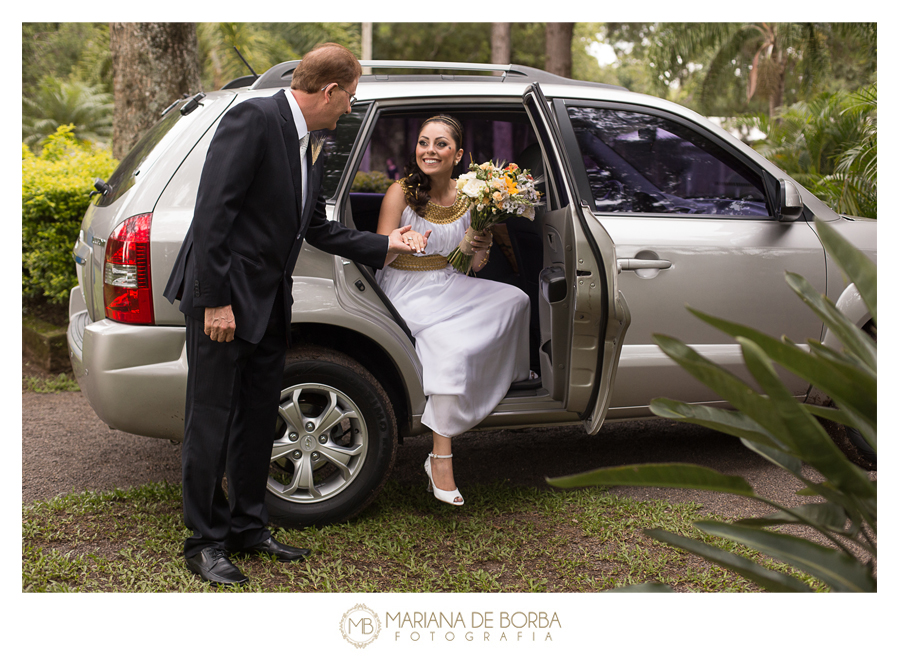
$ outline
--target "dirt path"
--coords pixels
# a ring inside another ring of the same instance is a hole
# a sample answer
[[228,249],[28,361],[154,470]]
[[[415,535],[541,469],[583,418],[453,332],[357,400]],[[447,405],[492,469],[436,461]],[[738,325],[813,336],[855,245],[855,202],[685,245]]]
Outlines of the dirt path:
[[[795,480],[741,446],[737,439],[699,428],[657,419],[607,424],[595,438],[584,433],[579,427],[473,432],[456,439],[454,464],[457,482],[463,491],[467,482],[501,480],[520,486],[547,486],[543,478],[572,474],[599,467],[649,461],[684,461],[704,465],[747,478],[761,493],[783,503],[798,504],[805,501],[794,495]],[[26,392],[22,393],[22,496],[24,504],[74,491],[109,490],[159,481],[180,482],[180,446],[164,440],[146,438],[108,429],[96,415],[80,392],[42,394]],[[706,492],[618,487],[614,492],[638,499],[664,498],[674,501],[697,501],[712,513],[740,516],[763,510],[762,506],[738,497]],[[425,485],[421,465],[431,445],[429,436],[408,438],[400,451],[393,476],[398,482]]]

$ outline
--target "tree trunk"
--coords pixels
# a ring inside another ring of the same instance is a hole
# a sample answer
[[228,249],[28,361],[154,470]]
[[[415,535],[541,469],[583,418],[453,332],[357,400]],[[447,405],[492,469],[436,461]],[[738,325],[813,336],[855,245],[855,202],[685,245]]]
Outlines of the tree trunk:
[[775,86],[769,96],[769,116],[774,118],[779,109],[782,105],[784,100],[785,84],[785,80],[787,68],[784,54],[779,45],[776,41],[772,56],[775,65],[776,75]]
[[492,23],[491,38],[491,63],[496,64],[507,64],[511,63],[511,23]]
[[[511,64],[511,23],[492,23],[491,38],[491,64]],[[496,160],[503,162],[511,162],[513,157],[512,146],[512,124],[505,122],[493,122],[493,153]]]
[[113,156],[119,159],[124,157],[145,132],[158,120],[163,110],[182,95],[200,92],[201,84],[198,40],[195,23],[110,23],[110,45],[113,67],[114,105],[113,132]]
[[570,78],[572,74],[572,47],[574,23],[546,23],[546,53],[545,68],[547,72]]

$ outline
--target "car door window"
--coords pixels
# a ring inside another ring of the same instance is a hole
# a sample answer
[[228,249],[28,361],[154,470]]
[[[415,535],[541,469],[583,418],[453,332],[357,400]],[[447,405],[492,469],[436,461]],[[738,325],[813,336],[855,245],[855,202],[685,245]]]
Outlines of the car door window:
[[325,169],[321,191],[325,198],[330,199],[334,197],[366,115],[371,106],[369,103],[358,103],[353,106],[351,113],[341,116],[335,129],[317,131],[316,136],[324,142],[322,147],[325,157]]
[[615,213],[679,213],[754,217],[769,216],[762,180],[754,171],[711,139],[683,124],[658,115],[616,108],[569,106],[567,110],[583,160],[596,211]]

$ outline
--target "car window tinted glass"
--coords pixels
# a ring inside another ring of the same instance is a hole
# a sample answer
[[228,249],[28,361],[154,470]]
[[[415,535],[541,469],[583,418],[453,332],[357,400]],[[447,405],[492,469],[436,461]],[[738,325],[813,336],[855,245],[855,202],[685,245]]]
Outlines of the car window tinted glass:
[[176,106],[169,109],[163,117],[149,129],[133,148],[122,160],[107,182],[110,188],[109,192],[104,195],[95,195],[93,202],[100,206],[105,206],[112,203],[134,185],[135,179],[143,170],[145,174],[147,169],[145,165],[164,138],[184,117]]
[[406,166],[414,157],[420,126],[428,118],[438,114],[449,114],[462,124],[464,156],[454,170],[454,177],[466,172],[471,161],[480,163],[492,160],[496,163],[514,162],[530,171],[537,177],[542,171],[541,151],[527,116],[519,107],[513,109],[508,106],[474,107],[441,106],[412,110],[384,112],[378,117],[354,175],[350,197],[353,222],[358,229],[376,232],[382,198],[392,183],[405,175]]
[[679,123],[654,115],[608,108],[570,107],[568,111],[583,158],[597,212],[640,213],[679,213],[738,216],[769,216],[762,182],[755,173],[710,139]]
[[539,157],[540,153],[536,146],[536,138],[524,112],[499,109],[495,111],[443,108],[380,116],[367,146],[354,181],[353,192],[383,192],[392,181],[403,177],[406,165],[413,159],[420,126],[428,118],[438,114],[447,114],[459,121],[463,129],[463,158],[453,175],[464,173],[472,161],[480,163],[492,160],[496,163],[515,162],[526,168],[539,165],[539,161],[528,154],[535,153]]
[[325,171],[322,187],[322,193],[328,200],[334,196],[360,130],[364,118],[370,106],[369,103],[356,103],[349,114],[342,115],[338,122],[335,130],[324,130],[315,132],[315,136],[324,140],[323,151],[327,158],[325,162]]

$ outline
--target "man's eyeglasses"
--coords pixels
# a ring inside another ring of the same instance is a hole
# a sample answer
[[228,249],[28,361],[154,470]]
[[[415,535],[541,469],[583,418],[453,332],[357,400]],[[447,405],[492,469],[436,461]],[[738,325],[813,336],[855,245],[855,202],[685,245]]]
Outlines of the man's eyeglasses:
[[[357,98],[338,83],[333,83],[340,89],[347,93],[349,97],[350,106],[352,107],[356,102]],[[329,85],[325,85],[320,91],[324,91]]]

